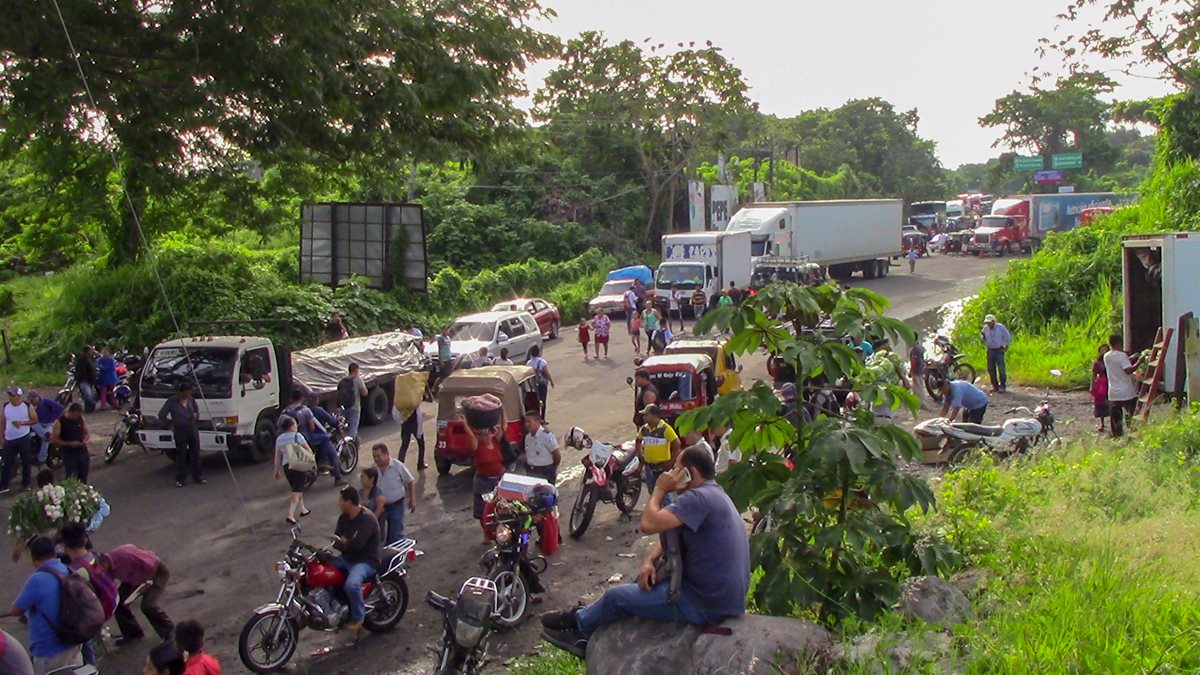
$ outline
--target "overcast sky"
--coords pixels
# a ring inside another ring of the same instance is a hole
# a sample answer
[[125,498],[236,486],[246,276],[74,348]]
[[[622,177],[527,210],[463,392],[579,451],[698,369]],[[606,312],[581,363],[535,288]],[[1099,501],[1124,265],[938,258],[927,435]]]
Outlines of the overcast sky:
[[[763,112],[786,117],[807,109],[838,106],[851,99],[879,96],[900,110],[919,109],[919,134],[937,142],[939,157],[947,168],[988,159],[1000,152],[991,147],[1000,131],[979,127],[977,118],[989,112],[995,99],[1029,83],[1026,74],[1035,66],[1058,70],[1052,56],[1042,63],[1035,52],[1039,38],[1051,35],[1057,22],[1055,16],[1067,0],[756,0],[542,0],[559,15],[539,28],[565,38],[589,29],[603,31],[613,42],[628,38],[640,44],[646,37],[669,44],[712,40],[742,72]],[[1124,84],[1116,93],[1117,98],[1137,99],[1169,92],[1167,84],[1109,73]],[[539,62],[527,72],[530,89],[536,89],[553,65]]]

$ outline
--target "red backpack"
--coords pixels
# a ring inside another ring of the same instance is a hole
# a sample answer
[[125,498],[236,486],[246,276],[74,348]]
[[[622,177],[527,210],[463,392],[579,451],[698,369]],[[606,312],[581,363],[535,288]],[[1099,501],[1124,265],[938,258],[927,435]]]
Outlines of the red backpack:
[[96,558],[92,557],[78,565],[72,564],[71,568],[75,571],[82,569],[86,571],[87,578],[101,603],[106,620],[112,617],[118,602],[118,587],[112,577],[95,563]]

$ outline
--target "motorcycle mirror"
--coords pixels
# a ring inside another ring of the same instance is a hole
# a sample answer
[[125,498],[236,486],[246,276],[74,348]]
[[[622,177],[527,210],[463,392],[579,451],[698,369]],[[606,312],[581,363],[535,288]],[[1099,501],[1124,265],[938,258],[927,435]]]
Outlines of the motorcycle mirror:
[[626,380],[627,385],[632,386],[634,381],[633,377],[627,377]]

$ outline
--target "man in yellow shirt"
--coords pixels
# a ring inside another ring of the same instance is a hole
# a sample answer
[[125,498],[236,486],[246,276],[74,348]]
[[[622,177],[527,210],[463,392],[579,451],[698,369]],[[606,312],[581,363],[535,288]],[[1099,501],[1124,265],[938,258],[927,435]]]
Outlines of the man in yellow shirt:
[[662,419],[660,409],[656,404],[650,404],[640,411],[644,423],[640,428],[637,436],[635,448],[644,467],[647,490],[652,493],[657,477],[672,468],[681,446],[679,437],[673,428]]

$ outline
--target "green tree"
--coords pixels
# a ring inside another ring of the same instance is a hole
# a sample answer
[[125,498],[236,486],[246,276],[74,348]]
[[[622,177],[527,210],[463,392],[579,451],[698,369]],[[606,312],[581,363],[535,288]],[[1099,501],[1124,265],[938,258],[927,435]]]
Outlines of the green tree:
[[1110,104],[1098,98],[1102,94],[1109,94],[1115,89],[1116,83],[1103,74],[1081,72],[1059,79],[1053,89],[1041,89],[1035,85],[1027,92],[1015,91],[996,100],[992,111],[978,120],[981,125],[987,127],[1003,127],[1004,133],[994,146],[1004,146],[1017,151],[1032,150],[1041,155],[1059,153],[1069,148],[1078,149],[1090,155],[1092,163],[1101,158],[1093,156],[1098,152],[1104,157],[1111,159],[1112,154],[1105,138],[1106,125],[1110,117]]
[[648,202],[645,226],[635,233],[636,240],[644,246],[652,244],[669,224],[682,177],[705,149],[721,148],[729,133],[729,124],[750,105],[740,70],[725,59],[718,47],[693,48],[680,43],[678,51],[665,50],[661,44],[645,50],[628,40],[612,44],[601,33],[587,32],[568,42],[559,57],[562,62],[547,78],[544,87],[535,95],[535,115],[552,127],[599,128],[628,138],[621,149],[629,148],[637,160]]
[[[129,206],[140,213],[153,195],[165,196],[203,170],[243,163],[251,157],[269,167],[277,157],[299,149],[344,161],[357,156],[400,157],[443,146],[479,148],[520,117],[510,98],[524,91],[518,73],[530,59],[551,55],[557,41],[529,27],[531,20],[546,15],[535,0],[439,2],[435,0],[340,2],[298,0],[282,6],[260,0],[202,3],[169,0],[153,3],[114,3],[97,0],[61,0],[57,3],[7,3],[0,29],[0,94],[6,102],[0,111],[4,148],[20,147],[37,140],[47,143],[43,169],[50,174],[81,145],[114,149],[131,204],[103,222],[105,236],[120,261],[133,257],[142,249]],[[61,26],[68,28],[95,101],[86,93]]]

